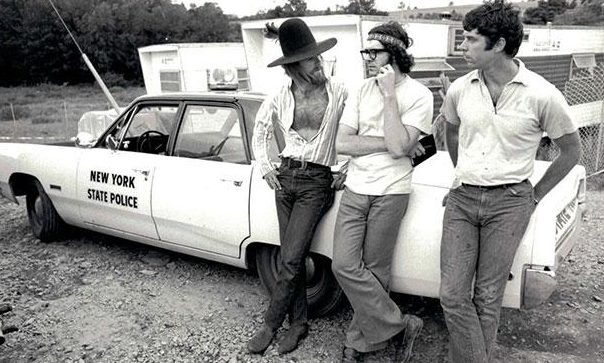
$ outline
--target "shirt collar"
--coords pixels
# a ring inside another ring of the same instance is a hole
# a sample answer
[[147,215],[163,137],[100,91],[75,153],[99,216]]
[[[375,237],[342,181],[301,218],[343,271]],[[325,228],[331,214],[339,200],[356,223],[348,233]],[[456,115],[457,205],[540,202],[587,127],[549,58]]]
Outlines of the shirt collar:
[[[513,61],[516,62],[519,68],[517,73],[514,77],[508,84],[517,83],[521,84],[525,86],[528,86],[530,82],[530,79],[528,70],[520,59],[514,58]],[[482,76],[482,72],[479,70],[477,70],[472,73],[470,80],[471,82],[478,81],[484,81]]]

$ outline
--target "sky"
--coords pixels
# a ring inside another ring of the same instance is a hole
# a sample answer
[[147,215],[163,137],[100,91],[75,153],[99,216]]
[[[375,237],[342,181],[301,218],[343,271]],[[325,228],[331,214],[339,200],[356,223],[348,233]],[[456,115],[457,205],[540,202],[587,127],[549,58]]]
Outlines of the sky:
[[[252,15],[262,10],[268,10],[285,4],[287,0],[174,0],[174,2],[184,3],[186,5],[193,3],[200,5],[206,2],[213,2],[218,4],[225,14],[233,14],[239,16]],[[308,9],[315,10],[323,10],[329,7],[335,10],[337,4],[343,6],[348,4],[349,0],[306,0]],[[451,0],[404,0],[405,7],[409,6],[412,8],[416,7],[421,8],[447,6]],[[378,10],[391,11],[397,10],[401,0],[376,0],[376,7]],[[453,0],[454,5],[480,4],[483,0]],[[512,0],[512,2],[516,2],[520,0]]]

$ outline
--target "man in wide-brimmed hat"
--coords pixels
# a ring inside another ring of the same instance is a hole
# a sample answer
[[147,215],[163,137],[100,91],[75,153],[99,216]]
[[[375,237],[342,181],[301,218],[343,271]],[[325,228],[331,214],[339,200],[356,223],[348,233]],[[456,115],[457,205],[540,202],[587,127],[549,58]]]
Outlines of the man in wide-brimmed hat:
[[[270,304],[264,316],[264,323],[248,343],[248,350],[253,353],[263,353],[271,343],[277,330],[289,314],[290,327],[279,344],[278,353],[286,353],[295,349],[308,332],[305,280],[305,262],[316,227],[321,218],[333,203],[334,189],[339,183],[333,178],[330,166],[336,163],[335,140],[339,119],[342,114],[347,93],[343,85],[328,78],[324,73],[320,54],[335,46],[337,41],[334,37],[317,43],[308,26],[301,19],[293,18],[282,23],[278,30],[267,25],[268,30],[277,33],[283,56],[267,65],[271,67],[281,65],[288,77],[276,93],[266,99],[257,114],[252,144],[258,167],[271,189],[275,190],[277,212],[280,227],[281,257],[276,284],[271,294]],[[277,168],[269,161],[269,139],[276,137],[280,149],[281,165]]]

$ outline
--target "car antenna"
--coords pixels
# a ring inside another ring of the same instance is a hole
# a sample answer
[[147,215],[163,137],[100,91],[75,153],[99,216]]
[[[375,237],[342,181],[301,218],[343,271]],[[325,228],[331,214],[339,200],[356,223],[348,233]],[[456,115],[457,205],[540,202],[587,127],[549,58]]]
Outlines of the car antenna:
[[80,52],[85,63],[93,75],[103,92],[115,111],[120,115],[120,109],[117,103],[113,97],[98,73],[86,55],[83,51],[73,35],[69,29],[55,6],[52,1],[53,0],[48,0],[57,15],[78,49]]

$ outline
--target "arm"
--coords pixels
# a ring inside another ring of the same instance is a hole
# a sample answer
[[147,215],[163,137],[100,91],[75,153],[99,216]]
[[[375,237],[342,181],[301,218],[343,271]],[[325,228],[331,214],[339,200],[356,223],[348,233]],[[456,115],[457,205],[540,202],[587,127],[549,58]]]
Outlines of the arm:
[[408,127],[401,123],[401,118],[399,113],[395,90],[395,74],[391,65],[385,65],[381,70],[377,78],[378,84],[382,93],[384,101],[384,107],[383,111],[384,119],[384,133],[385,144],[392,157],[396,159],[407,156],[417,141],[420,133],[416,128]]
[[278,172],[272,165],[269,158],[269,141],[273,134],[274,130],[272,117],[274,116],[272,104],[272,100],[267,99],[262,104],[257,114],[254,127],[252,141],[252,148],[261,173],[271,189],[277,190],[281,189],[280,183],[279,183],[277,178]]
[[402,124],[395,96],[384,96],[384,136],[386,147],[393,158],[397,159],[408,155],[416,144],[420,134],[420,130],[414,127],[408,126]]
[[458,157],[458,143],[459,129],[459,125],[457,125],[446,122],[445,125],[445,134],[446,146],[450,157],[455,167],[457,165]]
[[544,175],[534,188],[534,194],[536,201],[540,200],[564,178],[568,173],[578,162],[581,154],[581,150],[580,139],[577,131],[573,132],[573,133],[564,135],[554,140],[554,141],[560,150],[560,154],[547,169]]
[[340,124],[337,135],[336,144],[336,148],[339,153],[352,156],[361,156],[379,152],[384,152],[388,151],[383,138],[379,137],[365,136],[361,136],[357,134],[357,130],[349,126],[342,124]]

